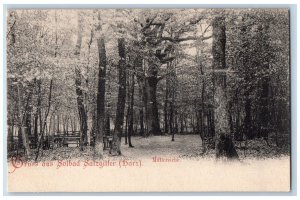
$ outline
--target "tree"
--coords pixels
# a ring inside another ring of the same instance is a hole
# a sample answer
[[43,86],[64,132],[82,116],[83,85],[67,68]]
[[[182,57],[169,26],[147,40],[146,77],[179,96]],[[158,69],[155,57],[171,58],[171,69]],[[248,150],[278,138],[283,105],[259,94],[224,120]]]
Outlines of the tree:
[[[134,111],[134,95],[135,77],[133,72],[131,74],[131,85],[129,89],[130,89],[130,102],[129,109],[128,122],[128,143],[129,147],[135,147],[132,144],[131,140],[131,136],[134,131],[133,129],[134,117],[133,115]],[[133,70],[135,69],[135,66],[139,64],[137,59],[136,59],[133,66]]]
[[111,146],[110,153],[113,155],[121,155],[121,151],[120,146],[123,129],[124,114],[126,97],[126,62],[125,43],[125,39],[123,38],[119,38],[118,41],[118,45],[119,57],[120,57],[118,69],[119,69],[119,80],[118,99],[116,112],[115,129],[113,135],[112,148]]
[[[144,21],[137,19],[136,20],[141,26],[141,42],[142,49],[149,49],[147,53],[147,58],[146,60],[148,67],[145,78],[145,83],[146,95],[144,99],[147,100],[147,125],[149,128],[148,134],[159,135],[161,134],[160,124],[159,119],[157,101],[157,86],[159,81],[166,77],[165,75],[159,76],[159,71],[162,65],[170,62],[175,59],[175,56],[169,54],[177,43],[178,44],[182,42],[194,40],[198,39],[205,40],[210,39],[212,36],[204,36],[205,31],[203,35],[195,37],[193,36],[186,36],[185,34],[192,30],[196,24],[203,20],[203,16],[198,13],[198,16],[187,19],[183,19],[187,21],[181,21],[177,19],[175,14],[171,12],[167,12],[160,14],[158,12],[150,13]],[[176,31],[172,31],[173,28]]]
[[216,17],[213,22],[213,39],[212,50],[213,58],[214,76],[215,90],[214,94],[215,102],[215,117],[216,139],[216,154],[217,158],[224,156],[228,158],[238,158],[238,155],[233,144],[230,131],[229,123],[228,102],[226,92],[226,66],[225,53],[226,37],[226,33],[225,18],[221,16],[222,17]]
[[[103,154],[103,147],[102,149],[103,143],[102,145],[103,138],[105,131],[105,92],[106,72],[106,67],[107,63],[106,58],[106,51],[104,38],[99,38],[98,37],[97,42],[99,57],[98,83],[97,98],[97,114],[96,112],[97,122],[95,138],[95,153],[100,155],[101,157]],[[101,31],[100,12],[98,12],[98,26],[96,27],[96,31],[99,32]]]
[[[87,141],[87,128],[88,130],[87,123],[87,116],[84,103],[84,96],[81,86],[82,88],[82,79],[80,67],[82,67],[77,65],[79,64],[75,64],[75,83],[77,98],[77,103],[79,116],[80,126],[80,143],[81,151],[83,151],[83,147]],[[75,49],[74,54],[79,59],[82,42],[83,21],[82,17],[82,13],[78,13],[78,25],[77,40]]]

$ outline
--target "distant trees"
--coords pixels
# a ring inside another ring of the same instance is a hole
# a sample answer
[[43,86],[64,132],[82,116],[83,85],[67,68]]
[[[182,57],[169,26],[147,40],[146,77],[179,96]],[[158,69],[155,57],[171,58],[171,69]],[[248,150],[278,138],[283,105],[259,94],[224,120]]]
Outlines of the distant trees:
[[[281,110],[282,106],[288,112],[289,102],[287,101],[282,105],[283,99],[289,99],[288,80],[289,69],[288,64],[289,57],[286,48],[289,43],[289,35],[288,31],[289,27],[288,12],[281,10],[272,11],[270,10],[252,10],[245,11],[238,16],[237,14],[228,15],[227,25],[228,29],[227,33],[226,60],[227,64],[232,71],[236,71],[230,77],[229,86],[233,89],[229,90],[230,96],[229,102],[231,106],[230,110],[232,131],[234,134],[235,139],[252,139],[258,137],[265,138],[266,142],[270,138],[276,136],[276,132],[280,132],[276,127],[275,118],[277,118],[273,110]],[[278,87],[277,83],[281,84],[280,88],[286,88],[284,93],[274,93],[273,91]],[[283,121],[289,121],[289,115],[286,113],[277,124],[283,124]],[[283,129],[289,130],[288,122]],[[281,70],[281,75],[274,75]],[[279,103],[277,106],[270,102]]]

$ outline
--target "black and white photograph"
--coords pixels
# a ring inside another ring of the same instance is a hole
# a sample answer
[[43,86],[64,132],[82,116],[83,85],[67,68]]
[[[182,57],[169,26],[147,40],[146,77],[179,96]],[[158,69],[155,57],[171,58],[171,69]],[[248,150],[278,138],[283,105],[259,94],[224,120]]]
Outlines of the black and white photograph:
[[290,192],[291,131],[290,30],[290,8],[197,8],[86,8],[81,9],[11,8],[6,11],[6,132],[8,191],[15,192],[133,192],[239,191]]

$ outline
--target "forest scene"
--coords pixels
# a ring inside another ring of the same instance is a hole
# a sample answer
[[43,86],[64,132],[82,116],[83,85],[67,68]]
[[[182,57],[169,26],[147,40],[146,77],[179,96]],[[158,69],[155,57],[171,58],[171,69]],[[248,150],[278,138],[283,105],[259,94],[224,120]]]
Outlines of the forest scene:
[[23,159],[36,161],[66,159],[78,159],[87,158],[98,160],[108,157],[120,157],[147,158],[164,155],[186,158],[210,158],[230,160],[242,160],[248,158],[271,158],[290,155],[291,136],[290,127],[290,26],[289,9],[256,9],[9,9],[7,13],[6,35],[7,121],[7,160],[18,155]]

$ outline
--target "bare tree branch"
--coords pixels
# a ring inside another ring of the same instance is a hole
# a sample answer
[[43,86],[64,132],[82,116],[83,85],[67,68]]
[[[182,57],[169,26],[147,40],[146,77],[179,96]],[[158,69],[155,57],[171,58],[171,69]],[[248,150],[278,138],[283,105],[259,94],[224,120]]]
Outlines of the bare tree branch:
[[196,37],[192,36],[184,38],[177,38],[167,37],[163,37],[160,39],[165,40],[177,43],[180,42],[192,40],[203,40],[201,41],[206,40],[212,38],[212,35],[208,36],[206,36]]

